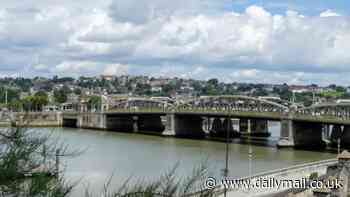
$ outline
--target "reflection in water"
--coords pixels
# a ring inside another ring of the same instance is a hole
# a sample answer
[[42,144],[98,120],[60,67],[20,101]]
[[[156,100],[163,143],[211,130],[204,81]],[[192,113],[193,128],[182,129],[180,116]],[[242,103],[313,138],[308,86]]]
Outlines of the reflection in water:
[[[104,182],[114,173],[113,185],[119,185],[129,177],[136,177],[132,180],[137,180],[142,177],[145,180],[150,180],[158,177],[179,162],[178,176],[189,175],[195,166],[204,161],[209,165],[209,170],[215,176],[220,176],[221,172],[225,165],[225,144],[220,142],[171,138],[133,134],[107,132],[88,130],[60,128],[54,129],[41,129],[42,132],[53,131],[54,136],[59,136],[62,141],[69,145],[71,149],[87,149],[83,154],[75,158],[67,158],[63,160],[66,167],[66,177],[72,180],[82,179],[80,182],[80,186],[76,191],[75,197],[86,187],[96,192],[100,192]],[[335,154],[327,153],[285,149],[277,149],[273,146],[259,146],[235,142],[230,145],[229,160],[229,176],[234,177],[240,177],[248,175],[249,171],[249,159],[248,154],[250,145],[253,153],[252,162],[252,173],[275,169],[301,163],[325,159],[334,158]],[[264,143],[273,145],[279,134],[279,124],[271,124],[270,130],[272,134],[271,140]]]

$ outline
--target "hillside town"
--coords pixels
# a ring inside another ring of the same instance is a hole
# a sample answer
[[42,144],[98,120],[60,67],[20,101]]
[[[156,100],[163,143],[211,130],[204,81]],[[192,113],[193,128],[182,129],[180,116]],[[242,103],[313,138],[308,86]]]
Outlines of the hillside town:
[[232,83],[224,83],[215,78],[207,80],[201,80],[177,78],[173,78],[141,76],[112,76],[103,75],[95,77],[83,77],[76,78],[55,76],[51,78],[40,77],[28,78],[4,78],[0,79],[0,102],[3,110],[20,111],[46,111],[73,110],[73,106],[84,100],[90,104],[89,108],[97,110],[101,102],[101,96],[109,100],[116,100],[120,98],[139,97],[147,97],[153,99],[167,100],[171,99],[180,102],[193,98],[203,96],[228,95],[242,95],[254,97],[261,97],[288,101],[305,106],[320,103],[347,102],[350,97],[350,87],[340,86],[333,84],[326,86],[319,86],[315,84],[305,85],[281,84],[258,84],[234,82]]

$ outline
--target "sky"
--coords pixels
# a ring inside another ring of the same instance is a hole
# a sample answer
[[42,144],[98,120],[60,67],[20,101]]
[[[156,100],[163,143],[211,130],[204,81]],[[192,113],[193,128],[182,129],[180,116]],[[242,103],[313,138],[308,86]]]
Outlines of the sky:
[[203,79],[217,78],[224,82],[235,82],[306,84],[316,83],[322,85],[335,84],[350,85],[350,1],[346,0],[181,0],[174,1],[168,0],[30,0],[23,1],[2,0],[0,11],[0,77],[10,76],[17,77],[51,76],[55,75],[77,77],[83,75],[87,76],[110,75],[141,75]]

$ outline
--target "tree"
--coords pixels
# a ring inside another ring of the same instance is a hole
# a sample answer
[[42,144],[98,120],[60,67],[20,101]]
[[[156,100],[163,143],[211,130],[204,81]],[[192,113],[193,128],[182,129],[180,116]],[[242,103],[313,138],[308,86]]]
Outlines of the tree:
[[334,89],[332,90],[336,89],[337,86],[335,84],[331,84],[328,86],[330,89]]
[[164,96],[168,96],[172,95],[176,90],[176,86],[175,88],[174,84],[169,83],[162,86],[162,95]]
[[55,90],[54,92],[54,96],[53,94],[55,102],[59,103],[63,103],[67,101],[67,93],[62,89],[58,90]]
[[[65,184],[63,179],[57,176],[58,170],[49,162],[55,160],[57,146],[48,142],[48,137],[39,134],[28,130],[24,128],[12,128],[0,130],[0,146],[2,147],[0,150],[0,194],[3,196],[42,196],[63,197],[68,195],[73,187]],[[63,155],[66,153],[62,152],[60,153]]]
[[257,88],[253,93],[253,96],[267,96],[268,94],[268,93],[265,89],[261,88]]
[[32,104],[32,109],[34,109],[36,111],[42,111],[43,107],[44,106],[48,104],[48,102],[49,102],[47,93],[42,91],[37,92],[33,97],[30,97],[30,102],[32,103],[31,106]]
[[151,95],[151,86],[149,84],[137,83],[135,91],[136,94],[140,95],[144,95],[148,96]]
[[21,102],[24,110],[27,111],[42,111],[43,107],[44,106],[48,104],[48,97],[46,93],[44,92],[38,92],[33,96],[29,96],[24,98]]
[[338,86],[334,89],[338,92],[346,92],[346,89],[345,88],[341,86]]
[[81,95],[82,92],[80,88],[75,88],[74,90],[74,94],[79,95]]
[[208,82],[209,85],[213,85],[211,86],[217,87],[219,82],[218,83],[218,79],[214,78],[213,79],[209,79]]
[[0,89],[0,101],[1,103],[5,103],[6,101],[6,91],[7,93],[7,101],[10,102],[16,100],[20,99],[19,98],[19,94],[18,92],[20,91],[16,91],[16,90],[4,87],[3,87],[1,88]]
[[23,102],[19,100],[14,100],[10,102],[8,106],[11,111],[13,111],[18,112],[23,110],[24,109],[23,106]]
[[89,98],[88,105],[88,109],[91,110],[100,110],[100,108],[101,110],[102,100],[100,96],[92,96]]

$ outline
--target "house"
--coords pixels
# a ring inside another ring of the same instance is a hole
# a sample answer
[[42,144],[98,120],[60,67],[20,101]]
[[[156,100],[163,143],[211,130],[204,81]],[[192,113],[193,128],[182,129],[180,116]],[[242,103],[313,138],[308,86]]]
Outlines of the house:
[[160,86],[152,86],[151,89],[152,92],[161,92],[162,91],[162,87]]
[[115,76],[111,75],[101,75],[100,78],[102,80],[112,81],[115,80]]

